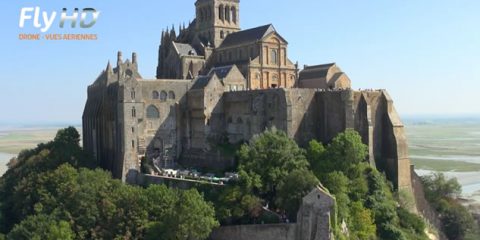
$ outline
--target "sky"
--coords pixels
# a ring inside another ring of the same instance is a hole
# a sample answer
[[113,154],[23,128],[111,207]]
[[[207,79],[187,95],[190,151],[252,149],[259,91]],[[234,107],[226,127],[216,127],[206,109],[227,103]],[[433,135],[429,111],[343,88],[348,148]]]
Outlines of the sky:
[[[480,102],[478,98],[480,86],[480,0],[370,0],[366,1],[350,0],[300,0],[290,1],[268,0],[240,0],[240,22],[242,30],[271,23],[289,43],[289,58],[302,66],[335,62],[351,79],[353,89],[378,88],[387,89],[394,100],[396,108],[401,116],[422,115],[480,115]],[[187,23],[195,17],[194,0],[161,1],[157,0],[128,1],[118,0],[13,0],[0,2],[0,17],[1,23],[0,48],[2,55],[0,59],[0,123],[70,122],[80,123],[86,98],[87,86],[92,83],[110,61],[115,64],[117,51],[122,51],[125,58],[130,57],[132,52],[137,52],[140,72],[144,78],[153,79],[155,75],[161,31],[167,27]],[[94,8],[101,13],[95,25],[88,29],[59,28],[59,16],[46,34],[82,33],[97,34],[98,41],[23,41],[18,38],[20,33],[40,33],[39,29],[33,27],[33,21],[27,20],[23,28],[19,28],[20,12],[23,7],[38,7],[48,13],[55,11],[59,14],[66,7],[70,12],[74,8]]]

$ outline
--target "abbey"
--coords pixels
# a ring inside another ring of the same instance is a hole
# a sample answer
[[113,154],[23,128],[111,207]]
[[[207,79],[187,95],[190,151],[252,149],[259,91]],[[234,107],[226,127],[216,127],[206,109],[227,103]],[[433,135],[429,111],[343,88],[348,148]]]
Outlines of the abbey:
[[303,146],[315,138],[327,144],[334,136],[348,128],[356,129],[369,149],[369,162],[386,173],[388,178],[399,188],[411,189],[411,169],[403,126],[394,108],[392,99],[385,90],[367,91],[354,91],[350,89],[351,79],[334,63],[306,66],[301,69],[288,58],[288,43],[271,24],[245,30],[240,29],[240,9],[239,0],[196,0],[196,18],[187,26],[182,26],[177,30],[173,27],[162,32],[158,56],[157,79],[143,79],[138,70],[138,59],[134,52],[130,59],[124,60],[120,51],[115,65],[108,64],[88,90],[88,96],[83,115],[83,136],[84,148],[96,157],[102,167],[111,171],[115,177],[134,182],[137,175],[140,171],[142,158],[159,168],[191,167],[215,170],[224,170],[234,165],[234,157],[221,146],[243,143],[271,126],[281,129]]

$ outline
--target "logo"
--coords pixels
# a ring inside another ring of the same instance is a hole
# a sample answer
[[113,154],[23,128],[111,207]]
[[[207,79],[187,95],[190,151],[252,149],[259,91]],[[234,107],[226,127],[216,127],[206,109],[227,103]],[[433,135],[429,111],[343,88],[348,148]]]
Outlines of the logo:
[[[55,11],[49,12],[41,10],[40,7],[25,7],[20,10],[19,26],[22,30],[26,25],[30,25],[34,28],[38,29],[42,33],[47,33],[55,23],[60,29],[69,28],[73,29],[78,28],[86,29],[91,28],[95,25],[99,17],[100,12],[93,8],[83,8],[80,12],[79,8],[74,8],[73,11],[63,8],[60,14]],[[19,40],[38,40],[42,39],[49,40],[96,40],[97,38],[96,34],[37,34],[24,34],[19,34]]]

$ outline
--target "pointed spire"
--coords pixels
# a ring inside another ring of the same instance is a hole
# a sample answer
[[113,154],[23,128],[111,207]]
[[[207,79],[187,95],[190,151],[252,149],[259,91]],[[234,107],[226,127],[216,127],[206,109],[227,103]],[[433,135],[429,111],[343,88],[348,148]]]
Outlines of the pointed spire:
[[176,37],[176,34],[174,25],[172,23],[172,28],[170,34],[172,36],[170,36],[172,39],[173,41]]
[[112,71],[112,69],[111,64],[109,59],[106,69],[107,74],[108,73],[111,73]]

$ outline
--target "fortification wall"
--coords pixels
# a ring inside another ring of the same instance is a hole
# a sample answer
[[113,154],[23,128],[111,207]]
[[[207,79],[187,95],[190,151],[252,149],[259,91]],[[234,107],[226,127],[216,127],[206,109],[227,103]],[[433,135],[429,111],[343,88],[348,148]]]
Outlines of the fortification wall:
[[241,225],[221,227],[213,231],[210,237],[211,240],[252,240],[256,239],[269,240],[294,240],[296,232],[296,224],[267,224],[263,225]]
[[[441,230],[442,228],[441,222],[437,213],[431,206],[429,202],[425,198],[424,186],[423,186],[421,178],[416,174],[413,167],[411,168],[412,184],[413,195],[416,202],[416,206],[418,213],[422,215],[427,222],[438,230]],[[439,237],[440,240],[446,240],[448,239],[442,231],[438,231]]]

